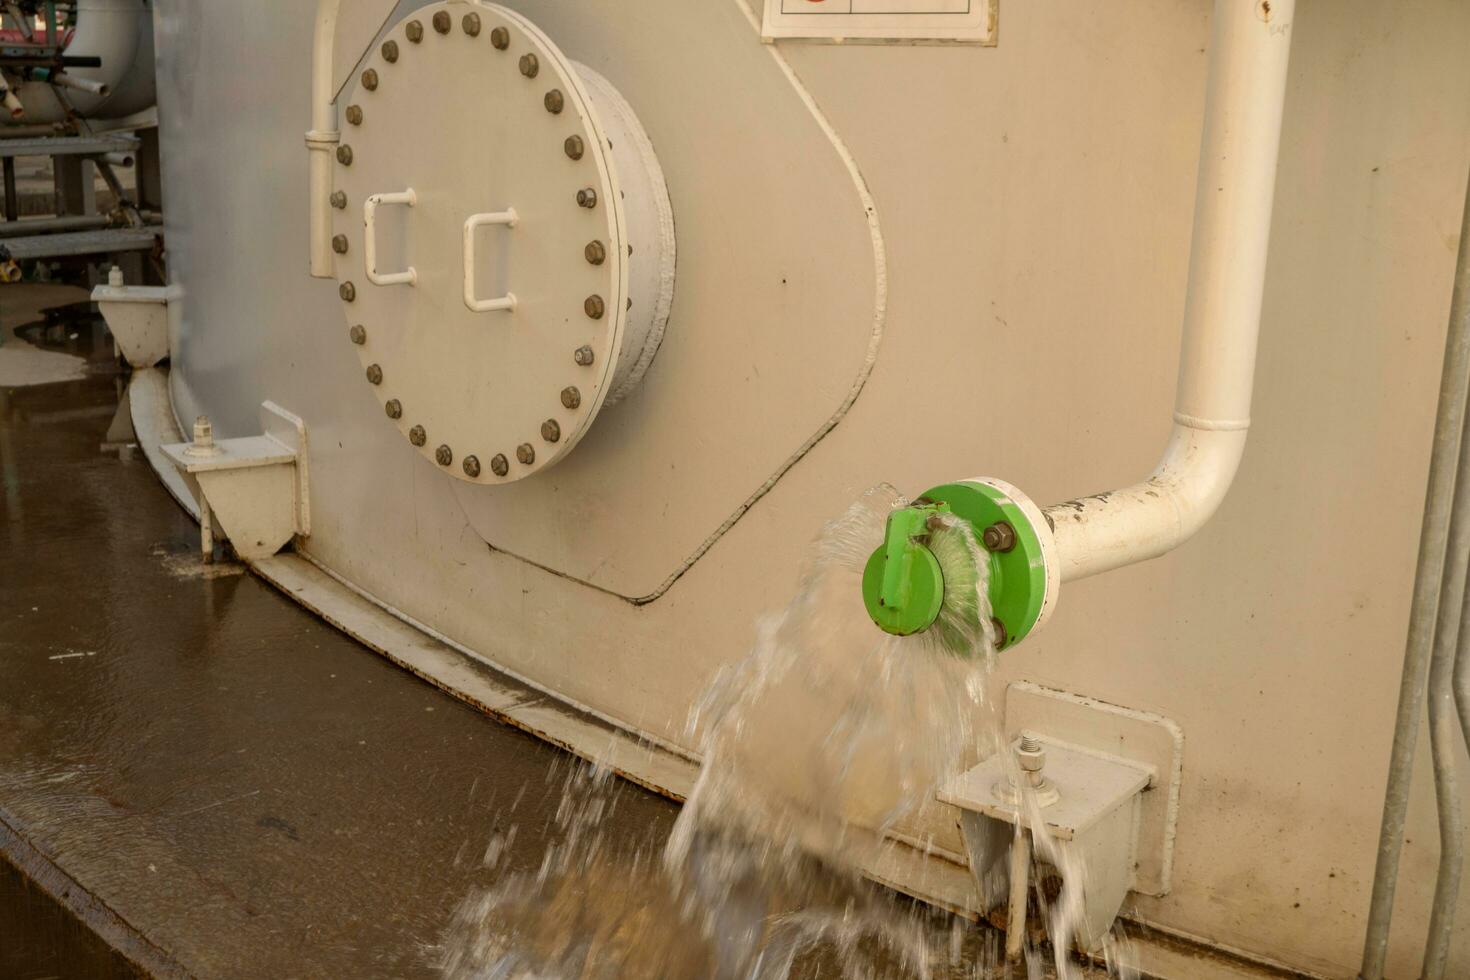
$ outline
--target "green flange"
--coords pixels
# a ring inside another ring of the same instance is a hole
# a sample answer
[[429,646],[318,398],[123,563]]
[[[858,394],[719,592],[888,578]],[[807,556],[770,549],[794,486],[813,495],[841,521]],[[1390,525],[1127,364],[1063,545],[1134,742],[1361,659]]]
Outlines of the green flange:
[[[993,618],[999,622],[996,639],[996,650],[1012,647],[1027,636],[1042,616],[1046,598],[1047,578],[1040,535],[1020,506],[999,488],[983,483],[967,481],[939,486],[924,493],[912,506],[895,510],[888,519],[885,543],[871,555],[865,567],[862,584],[865,606],[876,624],[885,632],[907,636],[930,628],[937,621],[944,599],[945,580],[940,564],[928,547],[930,517],[948,512],[967,521],[989,562],[989,595]],[[954,609],[964,609],[964,603],[954,602]],[[953,646],[958,642],[946,636],[946,642]]]

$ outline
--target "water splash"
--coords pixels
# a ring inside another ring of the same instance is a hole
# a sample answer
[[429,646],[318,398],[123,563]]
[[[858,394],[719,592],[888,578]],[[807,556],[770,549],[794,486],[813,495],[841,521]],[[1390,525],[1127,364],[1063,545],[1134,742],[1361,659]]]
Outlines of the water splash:
[[[454,980],[610,980],[614,978],[777,980],[800,975],[858,979],[987,977],[1004,961],[993,934],[868,884],[861,873],[893,845],[889,834],[922,841],[938,785],[999,749],[1002,723],[987,695],[995,661],[984,558],[967,524],[951,517],[932,531],[931,547],[952,580],[974,584],[948,599],[934,630],[898,638],[875,630],[862,604],[860,583],[864,562],[882,538],[887,513],[907,502],[888,485],[870,491],[819,533],[802,568],[796,595],[783,612],[760,619],[750,656],[722,671],[690,715],[689,731],[703,758],[700,776],[661,854],[655,841],[627,842],[603,831],[604,818],[621,790],[604,769],[581,768],[567,777],[556,819],[562,838],[534,875],[514,875],[462,904],[445,948],[444,973]],[[1067,949],[1081,889],[1072,886],[1043,908],[1060,948],[1053,963],[1060,976],[1072,974]],[[1044,832],[1037,835],[1039,857],[1065,863]],[[1042,957],[1033,948],[1025,970],[1032,978],[1048,975]],[[1033,806],[1029,826],[1044,827],[1040,811]]]

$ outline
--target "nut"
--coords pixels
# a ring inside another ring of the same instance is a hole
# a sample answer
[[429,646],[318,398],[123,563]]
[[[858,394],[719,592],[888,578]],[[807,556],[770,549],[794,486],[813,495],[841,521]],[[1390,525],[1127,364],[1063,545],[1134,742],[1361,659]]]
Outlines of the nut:
[[375,91],[378,87],[379,81],[379,77],[375,69],[369,68],[362,73],[361,78],[361,83],[364,88],[369,91]]
[[598,319],[602,318],[605,312],[605,305],[603,299],[599,296],[594,294],[587,297],[584,303],[584,311],[589,318]]
[[472,12],[465,15],[462,19],[461,25],[464,32],[467,36],[475,37],[479,35],[481,30],[481,21],[478,14]]
[[539,61],[537,57],[534,53],[528,53],[521,56],[518,62],[520,73],[527,78],[535,78],[539,72]]
[[574,350],[574,360],[577,365],[582,366],[589,366],[593,364],[595,359],[593,350],[589,345],[584,345]]
[[453,452],[449,446],[442,444],[435,450],[435,459],[438,464],[442,466],[447,466],[451,464],[453,460]]
[[390,399],[385,404],[385,412],[389,418],[394,419],[400,418],[402,414],[401,402],[396,399]]
[[579,206],[590,209],[596,207],[597,201],[597,194],[594,188],[584,188],[577,191],[576,197],[576,201]]
[[380,49],[382,58],[389,63],[394,63],[398,60],[399,54],[399,49],[396,41],[390,39],[384,42]]
[[442,10],[435,13],[432,18],[432,23],[435,30],[442,35],[449,33],[452,25],[452,20],[448,12]]
[[415,44],[420,43],[423,37],[424,31],[422,23],[417,20],[411,20],[405,27],[405,35],[410,42]]
[[333,237],[332,242],[333,251],[338,254],[345,254],[348,250],[349,245],[347,237],[341,233]]
[[541,424],[540,431],[542,438],[549,443],[554,443],[558,442],[561,436],[561,432],[559,424],[555,419],[547,419]]
[[345,117],[349,124],[354,125],[361,125],[364,119],[362,108],[358,105],[354,104],[348,106],[345,112]]
[[602,265],[606,258],[606,249],[604,245],[601,241],[595,240],[588,243],[584,249],[584,256],[587,262],[594,265]]
[[464,472],[468,477],[475,478],[479,476],[481,471],[481,467],[477,457],[473,455],[469,455],[464,458],[462,462],[462,468]]
[[508,48],[510,39],[508,30],[504,27],[496,27],[491,31],[490,39],[493,47],[502,51]]
[[351,281],[341,283],[339,287],[339,295],[340,299],[346,302],[351,302],[355,300],[356,295],[355,286]]
[[342,191],[333,191],[329,198],[329,202],[334,209],[345,209],[347,205],[347,195]]
[[426,432],[422,425],[414,425],[409,432],[409,440],[414,446],[421,447],[426,443]]
[[502,454],[496,454],[491,461],[491,469],[494,474],[499,477],[503,477],[507,475],[509,470],[508,459]]
[[528,443],[522,443],[516,450],[517,459],[524,465],[530,465],[534,463],[535,459],[535,449]]
[[377,364],[370,364],[366,370],[366,377],[369,382],[374,385],[378,385],[382,382],[383,374],[381,367]]
[[361,324],[350,327],[349,334],[351,342],[357,345],[361,345],[365,343],[366,337],[366,330]]
[[574,386],[568,386],[561,391],[560,396],[561,402],[566,409],[577,409],[581,403],[581,395],[579,389]]
[[1008,553],[1016,547],[1017,537],[1014,527],[1008,521],[999,521],[985,528],[982,534],[982,543],[989,552]]
[[574,160],[578,160],[583,157],[585,149],[583,141],[581,137],[577,135],[571,135],[566,138],[564,142],[564,151],[568,157]]
[[1004,648],[1008,642],[1009,638],[1005,625],[998,617],[991,617],[991,624],[994,635],[994,648],[998,651]]
[[543,100],[544,107],[547,111],[553,114],[559,114],[564,110],[565,101],[563,93],[558,89],[552,89],[545,93]]
[[336,158],[339,163],[345,166],[350,166],[353,160],[353,152],[351,146],[347,144],[342,144],[337,147]]

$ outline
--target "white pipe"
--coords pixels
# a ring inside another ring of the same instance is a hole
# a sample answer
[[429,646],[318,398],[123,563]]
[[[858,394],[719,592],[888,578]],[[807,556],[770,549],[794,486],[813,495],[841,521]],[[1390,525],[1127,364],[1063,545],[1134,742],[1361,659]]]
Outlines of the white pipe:
[[333,61],[336,24],[340,0],[318,0],[314,34],[312,74],[312,129],[306,133],[306,144],[309,152],[310,274],[318,278],[331,278],[333,269],[331,242],[332,220],[330,198],[333,180],[333,158],[339,139],[333,81]]
[[83,92],[105,98],[111,95],[111,86],[103,81],[79,77],[66,72],[57,72],[50,76],[49,81],[53,84],[61,87]]
[[1248,428],[1295,0],[1216,0],[1179,374],[1173,429],[1160,464],[1146,481],[1126,488],[1047,507],[1064,582],[1163,555],[1189,538],[1209,520],[1227,494],[1243,454]]

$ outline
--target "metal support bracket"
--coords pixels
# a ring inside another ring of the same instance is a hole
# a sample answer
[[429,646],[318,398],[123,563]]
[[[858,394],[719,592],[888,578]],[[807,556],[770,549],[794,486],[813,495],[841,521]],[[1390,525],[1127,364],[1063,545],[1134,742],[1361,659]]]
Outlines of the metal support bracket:
[[125,285],[119,268],[113,267],[107,284],[96,286],[91,294],[127,363],[134,368],[154,367],[170,354],[170,320],[178,315],[182,291],[177,285],[158,287]]
[[163,453],[177,468],[197,479],[202,548],[206,558],[212,551],[216,524],[241,559],[249,561],[272,556],[297,535],[305,537],[310,534],[307,435],[303,420],[268,400],[261,405],[262,435],[214,441],[209,420],[201,416],[195,424],[195,441],[162,446]]

